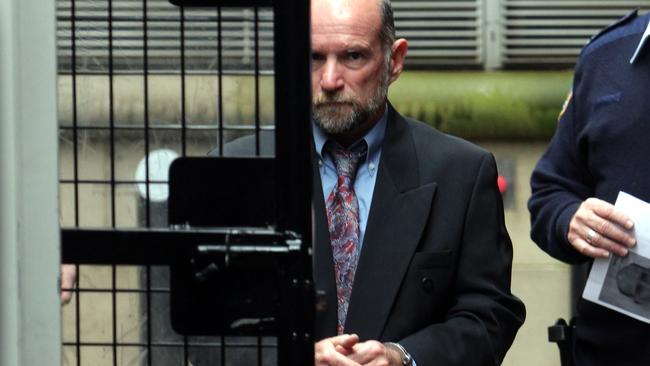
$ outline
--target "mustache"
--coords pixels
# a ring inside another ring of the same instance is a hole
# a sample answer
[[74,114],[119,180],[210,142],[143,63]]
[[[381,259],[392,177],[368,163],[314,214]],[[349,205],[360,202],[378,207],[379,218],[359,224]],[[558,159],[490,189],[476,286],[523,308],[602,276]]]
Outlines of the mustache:
[[352,98],[339,93],[335,94],[331,94],[319,93],[320,94],[313,98],[313,103],[315,107],[321,106],[327,104],[335,104],[333,103],[342,104],[349,104],[353,105],[357,102]]

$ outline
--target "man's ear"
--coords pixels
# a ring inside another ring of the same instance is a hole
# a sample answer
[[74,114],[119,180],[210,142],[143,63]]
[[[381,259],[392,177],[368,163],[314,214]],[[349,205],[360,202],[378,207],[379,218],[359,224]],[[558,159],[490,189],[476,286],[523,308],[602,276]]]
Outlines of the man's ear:
[[408,47],[408,43],[406,39],[401,38],[395,41],[392,46],[391,61],[391,74],[390,83],[394,82],[398,78],[401,73],[403,69],[405,59],[407,52]]

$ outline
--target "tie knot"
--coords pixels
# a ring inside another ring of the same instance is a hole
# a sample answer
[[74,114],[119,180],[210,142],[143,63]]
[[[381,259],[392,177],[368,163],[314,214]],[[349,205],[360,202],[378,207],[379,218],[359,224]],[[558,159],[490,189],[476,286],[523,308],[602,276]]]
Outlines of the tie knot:
[[336,168],[338,176],[345,176],[354,179],[356,175],[359,164],[366,154],[366,148],[361,151],[351,151],[336,147],[330,147],[329,151],[333,158]]

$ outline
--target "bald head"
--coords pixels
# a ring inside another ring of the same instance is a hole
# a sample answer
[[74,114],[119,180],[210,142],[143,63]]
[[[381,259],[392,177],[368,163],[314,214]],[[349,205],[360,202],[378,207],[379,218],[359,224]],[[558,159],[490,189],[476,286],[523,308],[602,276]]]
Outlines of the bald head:
[[392,6],[390,0],[312,0],[312,22],[328,19],[336,19],[340,20],[349,19],[353,21],[368,21],[376,24],[376,28],[383,47],[387,51],[390,49],[396,38],[395,33],[394,19]]

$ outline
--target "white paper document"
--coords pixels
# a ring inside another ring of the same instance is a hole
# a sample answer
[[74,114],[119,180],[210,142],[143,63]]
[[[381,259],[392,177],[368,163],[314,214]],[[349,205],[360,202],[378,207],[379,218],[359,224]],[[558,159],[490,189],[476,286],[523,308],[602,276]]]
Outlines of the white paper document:
[[650,323],[650,204],[624,192],[619,192],[615,205],[620,210],[630,217],[634,222],[634,233],[637,243],[625,258],[612,254],[607,258],[594,260],[583,294],[583,298],[614,310],[644,322]]

